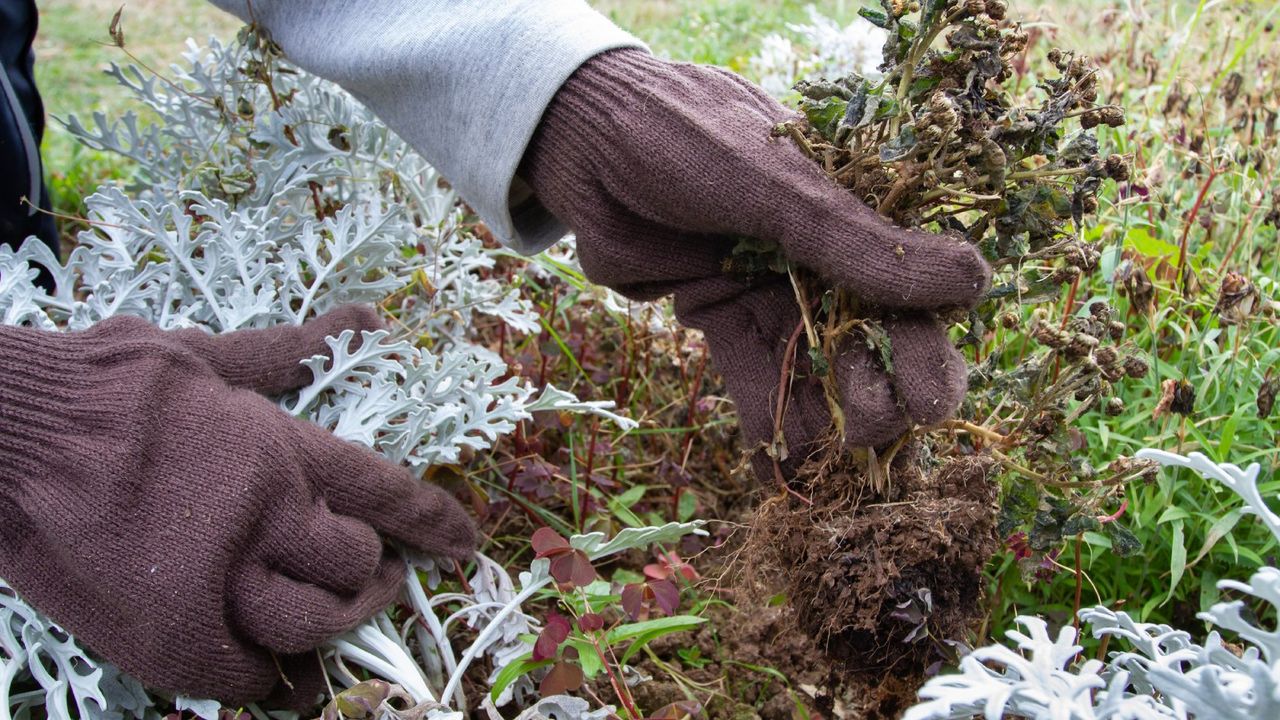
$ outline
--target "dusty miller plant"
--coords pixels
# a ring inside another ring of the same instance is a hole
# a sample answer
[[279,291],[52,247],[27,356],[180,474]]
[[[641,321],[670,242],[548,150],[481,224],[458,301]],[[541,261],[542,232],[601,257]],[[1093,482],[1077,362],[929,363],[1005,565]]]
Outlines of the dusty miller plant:
[[[538,318],[519,291],[488,274],[500,254],[466,229],[464,213],[451,190],[422,158],[339,88],[287,65],[271,40],[247,28],[233,45],[188,46],[184,64],[161,74],[113,65],[108,72],[147,107],[146,121],[133,113],[62,122],[80,142],[128,158],[133,177],[123,185],[105,185],[85,200],[87,225],[64,262],[34,239],[16,249],[0,247],[0,321],[55,330],[78,330],[113,315],[138,315],[166,328],[199,327],[215,332],[299,322],[343,303],[380,303],[395,329],[367,333],[354,351],[351,331],[329,340],[333,357],[307,360],[315,382],[280,401],[283,408],[420,471],[433,464],[458,462],[467,450],[484,450],[536,410],[598,413],[628,428],[635,423],[609,411],[612,403],[584,402],[554,387],[534,388],[511,376],[499,356],[470,341],[475,315],[491,316],[518,333],[538,329]],[[363,676],[387,678],[390,690],[412,699],[423,717],[453,717],[468,706],[459,686],[463,671],[482,655],[496,668],[527,650],[531,621],[518,604],[548,579],[537,561],[518,592],[502,566],[478,556],[470,594],[426,594],[439,578],[430,559],[419,560],[407,573],[405,601],[417,614],[408,620],[383,613],[324,650],[337,689],[361,685]],[[57,717],[155,717],[169,701],[149,696],[138,683],[94,656],[0,581],[0,720],[46,714]],[[696,529],[687,524],[632,532],[609,543],[594,535],[574,539],[604,553],[676,539]],[[454,654],[447,631],[460,622],[481,635],[463,654]],[[211,719],[218,715],[218,702],[180,697],[172,705]],[[569,698],[557,706],[585,719],[596,713]],[[36,282],[42,271],[53,280],[49,291]]]
[[[1105,662],[1095,659],[1080,661],[1076,630],[1065,626],[1052,638],[1043,619],[1024,616],[1017,621],[1027,632],[1009,631],[1013,647],[994,645],[975,650],[960,661],[959,673],[932,678],[920,691],[921,702],[906,713],[906,720],[1016,717],[1075,720],[1222,718],[1232,720],[1280,717],[1280,632],[1260,624],[1259,617],[1273,617],[1280,608],[1280,569],[1269,566],[1257,570],[1247,581],[1223,580],[1217,587],[1242,599],[1219,602],[1197,616],[1213,628],[1199,644],[1188,632],[1165,625],[1138,622],[1126,613],[1102,607],[1080,610],[1081,623],[1097,638],[1116,637],[1130,648],[1110,653]],[[1169,466],[1189,468],[1230,488],[1243,499],[1245,511],[1255,515],[1280,541],[1280,517],[1268,507],[1258,487],[1259,464],[1243,469],[1231,464],[1217,464],[1198,452],[1185,456],[1154,450],[1142,450],[1136,456]]]
[[878,66],[882,60],[881,49],[887,34],[860,16],[844,26],[820,13],[813,5],[806,7],[808,22],[787,24],[787,33],[771,33],[762,39],[760,49],[749,60],[747,70],[762,88],[778,99],[790,97],[796,80],[806,77],[833,77],[855,70],[865,75],[879,75]]

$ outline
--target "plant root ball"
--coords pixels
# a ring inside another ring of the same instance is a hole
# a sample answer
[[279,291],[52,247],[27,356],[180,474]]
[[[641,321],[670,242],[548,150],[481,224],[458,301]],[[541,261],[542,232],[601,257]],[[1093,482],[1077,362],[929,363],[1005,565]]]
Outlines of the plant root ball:
[[812,636],[831,658],[840,662],[853,674],[893,671],[922,679],[926,666],[943,658],[947,640],[966,640],[982,619],[983,567],[998,548],[996,528],[998,490],[990,458],[956,456],[925,473],[914,456],[894,463],[887,493],[874,493],[861,470],[804,467],[794,485],[804,482],[813,501],[812,508],[790,498],[774,498],[759,507],[740,556],[743,571],[739,577],[748,593],[761,597],[785,591],[799,627]]

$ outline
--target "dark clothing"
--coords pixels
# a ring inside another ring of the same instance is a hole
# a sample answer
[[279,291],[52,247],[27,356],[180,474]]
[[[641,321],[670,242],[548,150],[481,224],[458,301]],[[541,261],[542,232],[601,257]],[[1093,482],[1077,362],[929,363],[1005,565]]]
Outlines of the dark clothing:
[[37,211],[33,205],[48,210],[50,206],[42,175],[39,147],[44,128],[44,109],[33,76],[34,55],[32,49],[38,18],[34,0],[0,0],[0,244],[20,245],[28,236],[36,235],[57,252],[58,236],[51,215]]

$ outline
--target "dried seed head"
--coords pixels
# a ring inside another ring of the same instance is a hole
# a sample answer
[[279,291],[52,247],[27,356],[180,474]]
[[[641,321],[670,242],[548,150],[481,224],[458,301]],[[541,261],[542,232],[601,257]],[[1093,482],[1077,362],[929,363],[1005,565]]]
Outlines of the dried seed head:
[[985,0],[966,0],[965,7],[966,13],[976,16],[985,12],[986,10],[986,5]]
[[1029,423],[1028,429],[1034,434],[1046,437],[1052,435],[1060,423],[1062,418],[1051,411],[1044,411]]
[[1170,412],[1188,417],[1193,413],[1196,393],[1194,388],[1188,381],[1169,378],[1163,382],[1161,396],[1153,413],[1154,419]]
[[1280,374],[1273,374],[1273,369],[1269,369],[1266,373],[1263,381],[1259,388],[1256,401],[1257,407],[1257,414],[1260,419],[1268,419],[1272,412],[1277,394],[1280,390]]
[[1112,340],[1119,341],[1123,338],[1126,328],[1125,324],[1120,321],[1111,321],[1108,326],[1108,333]]
[[[985,9],[988,16],[997,21],[1005,19],[1008,7],[1005,0],[987,0]],[[1025,41],[1025,33],[1023,36]]]
[[1129,377],[1135,379],[1140,379],[1146,376],[1149,370],[1147,362],[1143,359],[1135,355],[1130,355],[1125,358],[1124,365],[1125,374]]
[[1052,276],[1053,281],[1059,283],[1065,283],[1072,282],[1081,275],[1081,269],[1073,265],[1065,265],[1054,272]]
[[1121,415],[1125,410],[1125,405],[1122,399],[1118,397],[1111,397],[1108,401],[1105,407],[1106,414],[1113,417]]
[[1125,121],[1125,117],[1123,109],[1113,106],[1107,106],[1099,109],[1101,122],[1111,127],[1118,127],[1124,125]]
[[1092,129],[1101,123],[1101,110],[1093,110],[1084,113],[1080,117],[1080,122],[1083,129]]
[[[1067,264],[1078,271],[1086,273],[1091,272],[1097,268],[1100,257],[1100,253],[1094,245],[1085,243],[1078,243],[1065,257]],[[1074,280],[1074,274],[1067,279]]]
[[1012,312],[1005,312],[1000,315],[999,321],[1001,326],[1006,329],[1016,329],[1020,324],[1020,320],[1017,314]]
[[1060,349],[1071,343],[1071,335],[1056,326],[1044,324],[1044,325],[1033,326],[1032,333],[1032,337],[1041,344],[1054,349]]
[[1223,87],[1222,94],[1223,99],[1228,107],[1232,106],[1238,98],[1243,85],[1243,76],[1237,71],[1232,71]]
[[1253,313],[1260,300],[1260,295],[1255,285],[1243,274],[1236,272],[1227,272],[1220,283],[1219,296],[1213,312],[1219,315],[1220,323],[1225,326],[1245,324]]
[[1122,156],[1117,154],[1112,154],[1107,157],[1105,163],[1106,172],[1107,176],[1119,181],[1124,181],[1128,180],[1130,176],[1128,164]]
[[1089,355],[1098,345],[1100,341],[1086,333],[1078,333],[1070,338],[1070,341],[1064,350],[1064,352],[1069,358],[1078,359]]
[[1154,301],[1155,293],[1155,288],[1145,268],[1136,264],[1131,260],[1125,260],[1117,269],[1113,278],[1120,286],[1122,295],[1127,296],[1130,300],[1132,307],[1140,311],[1145,311],[1151,307]]
[[1098,347],[1094,354],[1094,358],[1100,366],[1111,366],[1117,363],[1118,355],[1114,347],[1108,346]]
[[1124,378],[1124,371],[1122,366],[1117,364],[1103,366],[1100,368],[1102,376],[1110,383],[1114,383],[1118,382]]
[[[1027,47],[1029,40],[1028,34],[1021,27],[1017,27],[1006,34],[1003,47],[1003,53],[1007,56],[1009,56],[1023,52]],[[1003,0],[989,0],[988,5],[988,14],[990,15],[993,4],[997,2],[1001,5],[1004,5]],[[999,20],[1004,17],[996,18],[992,15],[993,19]]]

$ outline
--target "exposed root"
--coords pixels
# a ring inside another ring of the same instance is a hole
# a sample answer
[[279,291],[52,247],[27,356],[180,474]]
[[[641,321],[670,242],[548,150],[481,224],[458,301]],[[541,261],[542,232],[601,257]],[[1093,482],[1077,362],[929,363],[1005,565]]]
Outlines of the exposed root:
[[761,505],[749,530],[739,562],[739,579],[747,593],[763,597],[785,591],[798,623],[833,658],[842,662],[852,672],[882,673],[892,668],[896,674],[920,677],[928,664],[943,657],[947,640],[965,639],[981,621],[982,569],[998,546],[995,530],[997,488],[991,474],[996,463],[985,457],[955,457],[928,469],[919,454],[908,447],[898,452],[886,475],[890,480],[881,492],[872,488],[863,463],[811,462],[803,467],[794,483],[813,499],[812,506],[780,499]]

